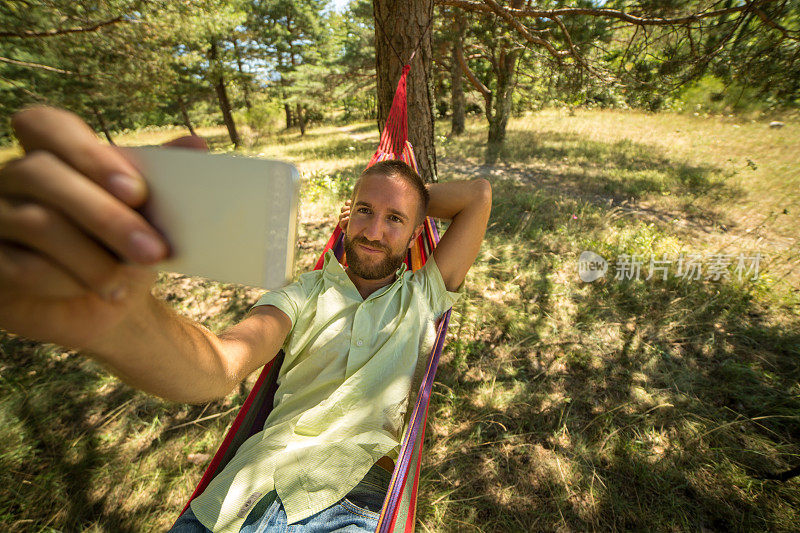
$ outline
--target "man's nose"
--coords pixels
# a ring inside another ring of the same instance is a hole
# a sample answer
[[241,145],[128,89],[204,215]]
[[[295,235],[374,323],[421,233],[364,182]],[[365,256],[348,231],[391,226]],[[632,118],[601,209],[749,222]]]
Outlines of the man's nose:
[[363,234],[366,239],[375,242],[381,242],[383,230],[380,222],[377,217],[373,217],[367,224]]

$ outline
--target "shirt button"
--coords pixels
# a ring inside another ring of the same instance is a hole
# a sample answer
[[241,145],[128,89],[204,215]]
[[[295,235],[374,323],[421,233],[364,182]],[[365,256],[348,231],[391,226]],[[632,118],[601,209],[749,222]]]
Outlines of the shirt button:
[[364,343],[363,342],[362,340],[358,340],[356,344],[358,345],[356,346],[360,346]]

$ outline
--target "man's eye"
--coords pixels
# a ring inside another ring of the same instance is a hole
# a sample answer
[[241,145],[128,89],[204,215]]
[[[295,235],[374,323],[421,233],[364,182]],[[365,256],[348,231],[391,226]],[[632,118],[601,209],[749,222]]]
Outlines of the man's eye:
[[368,209],[364,207],[358,209],[358,212],[368,212]]
[[392,214],[390,218],[397,222],[401,222],[401,219],[398,217]]

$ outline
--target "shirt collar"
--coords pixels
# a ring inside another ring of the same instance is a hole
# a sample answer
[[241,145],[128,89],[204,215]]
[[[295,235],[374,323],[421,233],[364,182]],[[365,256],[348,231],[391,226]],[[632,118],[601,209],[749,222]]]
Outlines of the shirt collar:
[[[352,285],[354,289],[356,287],[350,279],[341,263],[337,259],[332,249],[329,249],[325,254],[322,268],[324,277],[328,280]],[[404,261],[395,272],[396,278],[392,283],[386,286],[385,290],[402,280],[407,269],[407,265]],[[375,292],[380,291],[385,288],[382,288]]]

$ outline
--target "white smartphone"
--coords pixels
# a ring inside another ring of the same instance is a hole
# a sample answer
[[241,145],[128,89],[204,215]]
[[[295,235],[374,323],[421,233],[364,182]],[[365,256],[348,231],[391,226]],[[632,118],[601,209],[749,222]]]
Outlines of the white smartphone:
[[183,148],[138,147],[123,149],[145,178],[149,188],[149,198],[138,211],[162,234],[170,246],[170,254],[167,259],[151,266],[155,269],[205,277],[217,281],[271,289],[282,287],[292,281],[298,227],[299,175],[295,166],[285,162],[202,152]]

